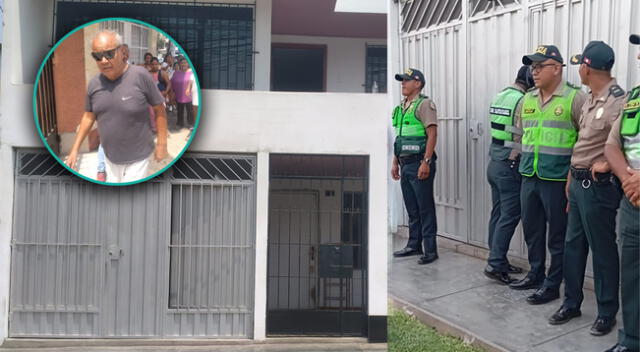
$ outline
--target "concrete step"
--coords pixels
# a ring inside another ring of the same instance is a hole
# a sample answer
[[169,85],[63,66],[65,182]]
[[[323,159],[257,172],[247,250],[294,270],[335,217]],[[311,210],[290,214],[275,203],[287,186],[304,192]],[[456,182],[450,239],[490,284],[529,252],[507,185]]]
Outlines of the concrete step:
[[248,340],[214,339],[45,339],[13,338],[7,339],[1,347],[0,352],[78,352],[82,351],[93,352],[118,352],[122,351],[135,352],[144,352],[157,351],[161,352],[202,351],[261,352],[290,351],[313,352],[327,351],[340,352],[387,351],[387,344],[368,344],[366,338],[285,337],[276,338],[269,338],[263,341]]

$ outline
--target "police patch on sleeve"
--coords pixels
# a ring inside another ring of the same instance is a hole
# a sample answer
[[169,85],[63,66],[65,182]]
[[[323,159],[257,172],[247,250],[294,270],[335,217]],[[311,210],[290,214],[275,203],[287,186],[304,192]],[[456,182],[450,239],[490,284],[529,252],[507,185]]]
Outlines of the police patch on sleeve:
[[581,89],[580,87],[570,82],[566,82],[568,83],[566,84],[572,88],[577,89]]
[[615,84],[616,85],[612,85],[609,90],[611,95],[612,95],[617,98],[622,96],[625,95],[625,92],[619,85]]

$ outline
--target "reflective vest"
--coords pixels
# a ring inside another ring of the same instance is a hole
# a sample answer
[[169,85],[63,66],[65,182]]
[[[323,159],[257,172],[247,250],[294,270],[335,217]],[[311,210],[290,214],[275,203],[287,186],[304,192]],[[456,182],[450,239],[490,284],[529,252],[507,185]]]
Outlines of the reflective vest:
[[577,139],[577,132],[572,122],[571,111],[573,100],[580,89],[567,83],[563,89],[562,96],[555,96],[542,110],[538,104],[539,98],[528,92],[524,97],[521,116],[524,133],[522,139],[522,155],[519,170],[522,175],[531,177],[536,174],[540,179],[556,181],[562,181],[566,180],[570,164],[573,147]]
[[630,167],[634,169],[640,169],[640,86],[637,86],[630,92],[627,103],[625,105],[622,116],[620,132],[623,140],[623,148],[626,159]]
[[502,90],[492,102],[490,108],[491,133],[492,139],[492,143],[509,149],[521,149],[521,144],[513,142],[513,134],[522,135],[522,130],[514,126],[514,118],[516,107],[524,95],[524,93],[512,87],[509,87]]
[[425,97],[420,96],[412,102],[408,109],[404,113],[401,104],[394,109],[392,120],[393,126],[395,130],[396,136],[394,144],[394,152],[395,156],[425,153],[427,136],[423,123],[416,117],[416,110]]

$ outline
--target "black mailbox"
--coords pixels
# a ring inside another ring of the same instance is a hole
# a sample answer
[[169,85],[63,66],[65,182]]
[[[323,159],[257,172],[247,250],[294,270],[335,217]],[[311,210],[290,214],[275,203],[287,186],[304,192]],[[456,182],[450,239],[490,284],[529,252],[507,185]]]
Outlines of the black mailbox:
[[353,278],[354,250],[353,245],[338,245],[326,244],[319,246],[319,277],[324,278]]

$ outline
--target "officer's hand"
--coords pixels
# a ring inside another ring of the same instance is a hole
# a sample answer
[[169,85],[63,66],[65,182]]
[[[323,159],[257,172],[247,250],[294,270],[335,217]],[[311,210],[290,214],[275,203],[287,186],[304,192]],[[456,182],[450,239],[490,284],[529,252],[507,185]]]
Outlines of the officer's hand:
[[423,180],[428,178],[430,173],[430,168],[428,163],[426,162],[421,162],[420,166],[418,170],[417,177],[419,180]]
[[605,161],[600,161],[595,163],[594,163],[591,168],[592,180],[597,180],[596,174],[599,173],[605,173],[611,171],[609,164]]
[[76,168],[77,166],[77,152],[72,150],[65,160],[65,164],[74,170],[78,171],[77,170]]
[[156,144],[156,146],[154,156],[156,161],[159,162],[163,160],[163,159],[167,157],[168,153],[166,144]]
[[399,166],[396,162],[392,165],[391,172],[392,179],[396,181],[400,179]]
[[632,204],[637,206],[640,201],[640,171],[631,169],[632,168],[627,168],[627,171],[631,176],[626,179],[622,184],[623,191]]

